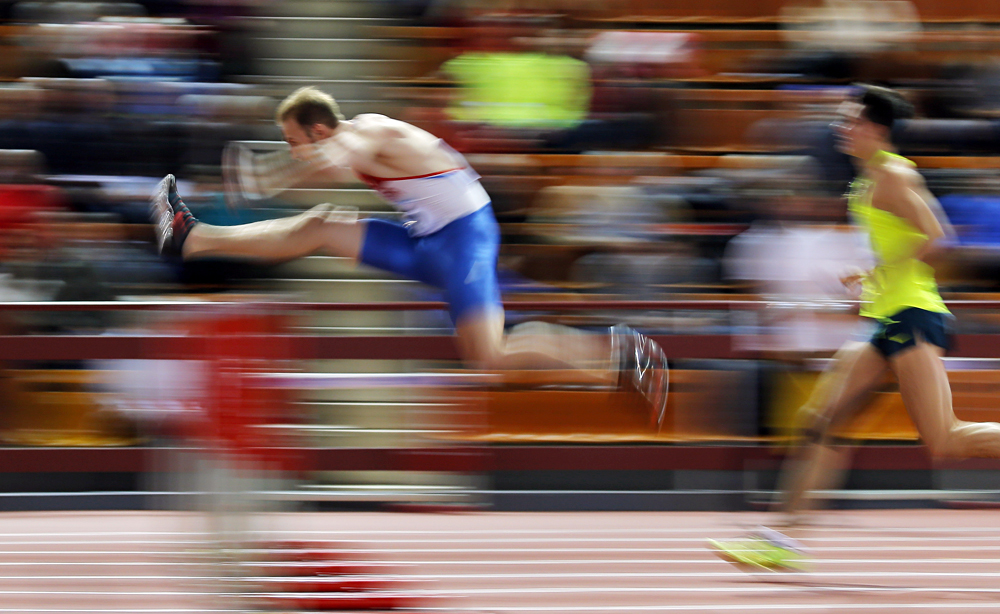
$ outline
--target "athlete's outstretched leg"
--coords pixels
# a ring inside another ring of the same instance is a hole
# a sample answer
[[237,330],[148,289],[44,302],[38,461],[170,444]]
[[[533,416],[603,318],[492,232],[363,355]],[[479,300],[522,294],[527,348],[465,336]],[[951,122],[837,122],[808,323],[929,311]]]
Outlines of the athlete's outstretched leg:
[[266,262],[279,262],[318,253],[357,259],[364,236],[365,224],[341,221],[339,214],[331,205],[320,205],[304,213],[289,217],[235,226],[216,226],[200,223],[192,216],[176,191],[176,183],[173,175],[168,175],[159,185],[151,201],[151,214],[156,225],[161,252],[173,252],[187,259],[210,257],[238,258]]
[[185,259],[222,256],[233,258],[242,258],[265,262],[281,262],[315,254],[346,257],[356,260],[362,240],[365,223],[345,222],[339,221],[332,206],[327,204],[317,206],[299,215],[235,226],[213,226],[199,223],[192,229],[181,253]]
[[945,350],[921,340],[914,346],[894,356],[891,365],[897,377],[903,401],[925,444],[934,457],[1000,457],[1000,424],[991,422],[977,423],[958,420],[953,411],[951,390],[945,367],[941,358]]
[[775,507],[793,517],[815,504],[805,499],[809,492],[835,486],[849,457],[848,452],[834,450],[829,444],[829,437],[832,430],[846,424],[857,412],[884,374],[887,365],[885,359],[870,342],[849,342],[837,352],[832,368],[823,374],[805,407],[801,410],[804,414],[803,419],[804,440],[798,448],[791,453],[782,468],[778,489],[781,497]]
[[504,335],[504,312],[499,308],[491,308],[466,314],[456,322],[459,348],[465,359],[482,368],[494,370],[572,369],[581,383],[611,383],[617,379],[617,362],[612,365],[612,350],[609,336],[585,333],[568,327],[539,322],[530,322],[513,327],[509,334]]
[[650,406],[650,426],[659,430],[664,418],[669,384],[668,367],[663,350],[650,339],[625,326],[612,327],[607,335],[588,333],[567,327],[540,322],[525,323],[514,327],[508,335],[503,334],[504,314],[499,306],[464,313],[456,322],[459,346],[464,357],[481,368],[495,371],[549,369],[569,369],[561,379],[583,384],[611,384],[640,394]]
[[818,489],[832,487],[841,474],[849,455],[829,446],[830,433],[850,419],[882,376],[887,365],[882,355],[872,344],[851,342],[838,351],[834,365],[821,379],[803,411],[805,415],[805,440],[785,461],[779,479],[780,499],[775,507],[787,514],[791,527],[784,534],[763,527],[746,538],[729,541],[709,540],[709,544],[720,557],[743,568],[777,570],[803,568],[808,560],[804,546],[795,539],[795,525],[800,519],[797,515],[816,503],[814,499],[807,499],[807,494]]

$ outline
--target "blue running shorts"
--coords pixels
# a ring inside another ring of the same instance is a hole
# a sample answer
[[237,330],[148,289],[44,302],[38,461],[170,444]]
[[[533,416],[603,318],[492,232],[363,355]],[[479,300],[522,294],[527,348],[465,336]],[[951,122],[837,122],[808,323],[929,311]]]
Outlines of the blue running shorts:
[[921,339],[948,351],[951,347],[952,325],[954,318],[951,314],[934,312],[912,307],[898,312],[889,318],[879,320],[877,328],[870,341],[884,357],[888,358],[916,344]]
[[502,308],[497,272],[500,232],[491,206],[488,204],[480,209],[448,224],[438,231],[426,236],[412,237],[401,223],[368,218],[360,258],[361,263],[442,289],[448,303],[452,322],[456,323],[468,313],[496,307]]

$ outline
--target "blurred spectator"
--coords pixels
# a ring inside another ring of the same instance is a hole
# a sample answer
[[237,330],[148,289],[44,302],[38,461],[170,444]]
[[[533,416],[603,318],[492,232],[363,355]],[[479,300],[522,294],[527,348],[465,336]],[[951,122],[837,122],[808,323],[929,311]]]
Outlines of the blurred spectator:
[[663,80],[697,76],[702,72],[698,67],[695,36],[689,33],[606,31],[594,36],[583,55],[591,68],[593,93],[587,118],[577,126],[555,133],[546,139],[545,148],[562,152],[579,152],[589,149],[646,149],[668,141],[670,101],[668,97],[671,89],[658,86]]
[[909,50],[909,44],[919,41],[922,25],[913,3],[900,0],[887,1],[865,0],[826,0],[822,2],[789,2],[782,9],[779,17],[786,49],[746,55],[736,72],[751,74],[769,74],[787,80],[802,80],[830,82],[845,82],[898,77],[917,68],[908,57],[899,62],[890,54]]
[[825,0],[819,4],[812,2],[788,2],[781,11],[781,21],[787,41],[800,49],[833,51],[864,52],[893,47],[912,41],[922,28],[919,16],[913,4],[905,0]]
[[832,124],[836,117],[837,108],[842,100],[852,92],[851,87],[829,86],[787,86],[791,92],[807,94],[813,101],[798,110],[798,117],[766,119],[756,122],[748,132],[748,140],[767,149],[782,151],[790,155],[801,155],[811,157],[815,162],[812,171],[813,183],[808,187],[826,194],[839,196],[845,193],[856,172],[851,158],[838,149]]
[[761,320],[744,339],[747,349],[764,350],[781,355],[796,356],[835,351],[858,330],[858,321],[847,310],[846,300],[857,299],[838,281],[850,269],[868,270],[874,263],[865,235],[849,227],[818,223],[824,219],[837,219],[843,216],[843,211],[836,214],[825,207],[829,201],[802,189],[809,175],[802,175],[768,194],[758,196],[759,219],[729,243],[724,258],[725,273],[729,279],[748,283],[748,290],[761,295],[768,303],[768,308],[758,316]]
[[254,9],[258,4],[266,4],[270,0],[185,0],[180,15],[188,22],[203,32],[211,32],[212,36],[202,36],[198,38],[197,49],[208,58],[212,58],[218,65],[218,73],[217,80],[224,82],[237,82],[241,76],[254,73],[254,37],[261,35],[253,19]]
[[459,149],[466,151],[514,150],[537,147],[547,134],[579,126],[589,112],[591,92],[590,71],[586,63],[560,52],[551,53],[537,44],[541,24],[534,19],[507,18],[485,19],[469,30],[471,48],[444,63],[439,71],[455,81],[454,97],[444,111],[447,139]]
[[700,256],[692,242],[674,238],[649,244],[636,251],[627,249],[611,252],[596,252],[582,257],[574,263],[570,277],[572,281],[597,286],[593,289],[598,292],[616,294],[634,299],[654,299],[673,292],[696,292],[718,281],[718,264],[710,259]]
[[[206,43],[219,33],[173,16],[148,17],[145,5],[126,2],[23,2],[15,6],[11,13],[20,25],[18,40],[25,51],[49,57],[47,67],[37,66],[16,85],[0,88],[0,106],[8,111],[0,125],[0,149],[37,149],[45,155],[52,173],[103,175],[160,175],[181,170],[189,133],[199,138],[212,131],[186,130],[191,108],[178,107],[178,98],[185,94],[218,93],[197,82],[212,82],[218,78],[218,62],[206,56],[219,53]],[[185,8],[160,4],[151,8],[156,11]],[[226,14],[228,9],[220,4],[217,9]],[[214,148],[217,158],[222,146]]]
[[[568,255],[580,255],[567,268],[566,280],[582,284],[592,291],[650,298],[675,289],[670,286],[706,284],[718,281],[717,264],[700,256],[691,243],[673,238],[663,230],[663,226],[687,218],[686,203],[657,198],[646,192],[640,183],[624,186],[567,185],[545,188],[538,193],[529,222],[535,226],[534,237],[547,244],[566,246]],[[549,269],[550,276],[557,271],[538,263],[533,270]]]
[[[75,229],[66,225],[66,218],[53,209],[30,211],[24,221],[10,227],[5,234],[6,249],[2,267],[14,281],[33,289],[39,297],[31,300],[81,301],[101,301],[114,299],[105,281],[99,274],[89,252],[70,242]],[[75,311],[26,313],[19,314],[22,324],[36,332],[66,332],[101,331],[107,326],[113,313],[105,311],[88,312]]]
[[645,149],[664,141],[669,90],[655,86],[658,79],[699,75],[694,36],[682,33],[610,31],[591,36],[553,27],[553,21],[539,18],[485,18],[468,28],[470,48],[443,64],[439,71],[453,80],[456,90],[444,113],[446,127],[442,132],[463,151],[532,151],[579,152],[591,149]]
[[546,243],[554,244],[620,248],[645,244],[655,238],[654,225],[670,221],[672,212],[661,211],[634,186],[590,185],[563,185],[544,188],[538,192],[528,221],[539,225],[535,235]]
[[[239,95],[237,90],[227,93],[201,94],[186,94],[177,99],[178,110],[186,117],[187,147],[181,162],[184,167],[193,170],[218,169],[226,143],[232,141],[255,140],[267,140],[274,137],[276,130],[273,123],[274,103],[272,99],[261,96]],[[206,173],[213,176],[218,173]]]

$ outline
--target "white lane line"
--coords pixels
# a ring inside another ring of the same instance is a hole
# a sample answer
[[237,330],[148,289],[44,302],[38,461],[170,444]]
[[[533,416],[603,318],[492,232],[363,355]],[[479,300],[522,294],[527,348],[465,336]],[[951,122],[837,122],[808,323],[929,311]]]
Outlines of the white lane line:
[[[702,559],[668,559],[612,560],[602,559],[580,560],[547,560],[533,561],[513,560],[499,561],[487,560],[465,561],[443,561],[439,560],[413,561],[409,560],[398,563],[387,563],[390,567],[396,564],[407,567],[442,566],[531,566],[540,565],[551,566],[600,565],[608,568],[621,565],[694,565],[725,566],[717,557],[707,557]],[[903,565],[1000,565],[1000,559],[868,559],[861,561],[857,559],[822,559],[816,563],[823,565],[846,565],[855,566],[860,563],[898,566]],[[9,580],[57,581],[120,580],[201,579],[206,576],[153,575],[51,575],[37,576],[16,575],[0,576],[0,581]],[[639,578],[642,574],[659,577],[661,572],[617,572],[607,571],[602,573],[623,576],[634,575]],[[429,578],[447,578],[474,577],[474,574],[425,574]],[[135,563],[122,562],[105,564],[85,563],[63,563],[67,565],[81,566],[135,565]],[[262,565],[247,562],[248,567],[281,567],[294,565],[289,563],[276,563]],[[57,565],[60,563],[26,563],[30,565]],[[352,561],[357,564],[371,564],[371,561]],[[202,563],[207,569],[215,566],[211,563]],[[567,572],[572,575],[585,572]],[[530,574],[533,578],[541,574]],[[788,577],[798,577],[797,573]],[[383,560],[377,563],[387,564]]]
[[[488,527],[469,529],[405,530],[391,529],[295,530],[270,530],[253,533],[260,536],[309,535],[318,537],[338,535],[446,535],[498,535],[502,536],[517,535],[545,535],[642,534],[699,534],[721,529],[713,524],[709,526],[699,526],[675,528],[640,527],[559,529],[495,528]],[[802,526],[795,529],[804,532],[819,532],[879,534],[896,533],[976,534],[975,538],[989,537],[1000,540],[997,526],[975,527],[901,527],[897,526],[873,527],[832,526],[827,527]],[[101,537],[135,535],[140,536],[188,536],[204,538],[212,536],[207,532],[169,531],[82,531],[71,532],[20,532],[0,533],[0,539],[26,537],[49,537],[53,538],[76,537]],[[747,527],[756,525],[739,525],[733,523],[728,526],[728,530],[743,530]],[[664,522],[669,522],[669,513],[663,513]],[[915,535],[912,539],[924,539]],[[113,522],[114,517],[107,520]]]
[[211,580],[210,576],[165,576],[161,575],[139,576],[119,576],[18,576],[0,577],[0,581],[7,580],[42,582],[46,581],[69,582],[103,581],[147,581],[151,582],[174,581],[196,581]]
[[[799,603],[767,604],[724,604],[686,605],[639,605],[617,606],[508,606],[487,609],[490,614],[500,614],[507,612],[626,612],[649,611],[695,612],[750,611],[764,611],[789,610],[797,612],[809,611],[856,610],[870,611],[875,610],[912,609],[943,611],[958,609],[996,610],[998,606],[996,602],[956,603],[952,601],[943,601],[936,603],[889,603],[877,604],[861,603],[823,604]],[[454,608],[429,608],[425,611],[454,611]]]
[[558,594],[571,593],[669,593],[673,594],[764,593],[782,596],[790,592],[808,591],[865,593],[878,592],[933,593],[945,592],[966,593],[1000,593],[1000,588],[905,587],[879,586],[821,586],[787,583],[776,583],[768,586],[757,585],[741,587],[547,587],[517,588],[458,588],[447,590],[430,589],[414,590],[412,594],[421,596],[480,595]]
[[[916,609],[942,611],[958,609],[997,609],[997,604],[992,602],[968,603],[941,602],[929,604],[896,603],[876,604],[810,604],[806,603],[738,605],[734,604],[694,605],[567,606],[511,606],[507,607],[469,610],[492,614],[501,614],[505,612],[650,612],[666,611],[681,612],[762,611],[790,610],[795,611],[870,610],[905,609]],[[58,609],[54,608],[34,609],[18,608],[14,609],[0,608],[0,613],[37,614],[198,614],[234,613],[232,609],[142,609],[138,608],[118,609]],[[446,607],[420,608],[420,612],[453,612],[464,608]]]
[[[501,544],[552,544],[576,543],[595,544],[595,549],[604,544],[636,543],[656,545],[669,544],[704,543],[707,538],[738,539],[745,537],[747,533],[734,535],[715,532],[705,531],[695,536],[680,538],[597,538],[584,536],[546,539],[533,538],[508,538],[486,539],[469,538],[451,539],[385,539],[381,538],[326,540],[321,538],[294,540],[272,540],[265,537],[251,537],[247,543],[274,543],[274,546],[257,549],[270,551],[276,549],[341,550],[360,547],[399,546],[426,544],[444,544],[453,545],[455,550],[464,550],[464,545]],[[974,542],[979,544],[1000,542],[1000,536],[970,536],[941,536],[880,537],[864,536],[802,536],[800,540],[812,543],[859,543],[869,545],[873,543],[904,544],[908,542],[929,543],[958,543]],[[13,540],[0,543],[0,548],[15,548],[20,546],[103,545],[111,546],[176,545],[180,547],[195,547],[214,543],[212,538],[201,540],[135,541],[99,540]],[[287,548],[279,544],[300,541],[308,544],[302,547]],[[392,548],[395,550],[411,550],[411,548]],[[315,547],[309,546],[309,542],[315,542]]]
[[158,562],[152,561],[121,561],[117,562],[99,561],[85,561],[69,562],[47,561],[6,561],[0,562],[0,566],[58,566],[62,565],[69,566],[88,566],[92,567],[99,566],[166,567],[177,566],[199,566],[203,567],[213,563],[204,561],[199,562],[185,561]]
[[47,544],[66,546],[78,544],[85,545],[106,544],[117,546],[131,545],[142,546],[160,545],[171,546],[198,546],[211,540],[207,537],[203,539],[172,539],[158,540],[136,539],[117,539],[113,540],[101,539],[88,539],[70,540],[66,539],[52,540],[37,539],[20,541],[12,540],[0,544],[0,548],[11,546],[43,546]]
[[[558,566],[589,565],[615,566],[622,565],[661,565],[681,564],[686,565],[719,564],[720,560],[715,555],[702,558],[680,559],[554,559],[518,560],[407,560],[406,564],[414,566],[447,566],[452,565],[475,566],[519,566],[552,565]],[[844,565],[873,564],[905,565],[952,564],[974,564],[995,565],[1000,564],[1000,558],[944,558],[936,559],[932,558],[878,559],[859,559],[855,558],[835,559],[820,558],[814,561],[818,564]],[[712,554],[706,548],[697,551]]]
[[[531,543],[577,543],[581,542],[596,543],[678,543],[703,542],[706,537],[628,537],[624,538],[608,537],[590,537],[585,534],[575,537],[545,538],[532,537],[518,538],[470,538],[384,539],[380,538],[364,539],[338,539],[336,543],[348,545],[355,544],[375,545],[386,544],[420,544],[424,543],[441,544]],[[112,540],[78,540],[74,541],[60,540],[13,540],[0,543],[0,548],[27,545],[92,545],[98,543],[106,543],[110,545],[149,545],[158,544],[181,545],[198,545],[211,542],[210,537],[203,540]],[[990,541],[1000,541],[1000,535],[992,536],[970,536],[959,537],[927,537],[923,536],[899,537],[878,537],[877,542],[955,542],[974,541],[980,543]],[[811,542],[861,542],[870,544],[874,539],[870,536],[844,536],[816,537],[811,536],[805,539]],[[268,542],[266,538],[255,538],[249,541]],[[719,534],[705,531],[704,536]]]
[[[333,549],[316,551],[345,555],[400,555],[423,554],[450,554],[454,555],[483,554],[499,555],[511,554],[552,553],[602,553],[606,554],[619,553],[649,553],[653,554],[710,552],[708,546],[694,548],[584,548],[467,548],[461,549],[437,548],[415,548],[411,549],[395,548]],[[996,552],[999,548],[995,546],[897,546],[881,547],[870,545],[853,547],[810,547],[810,551],[817,556],[824,553],[875,552],[883,554],[897,552]],[[40,551],[16,551],[0,552],[0,558],[4,555],[35,556],[90,556],[94,555],[109,556],[124,556],[141,554],[155,557],[197,558],[202,553],[164,552],[151,552],[139,553],[133,551],[81,550],[58,551],[54,550],[42,550]],[[0,562],[0,566],[11,562]],[[607,559],[611,563],[617,559]],[[451,562],[462,560],[457,558]],[[531,558],[524,561],[531,562]]]
[[[155,597],[165,596],[178,597],[205,596],[209,594],[208,592],[172,591],[0,591],[0,595],[7,596],[39,595],[52,596],[132,596]],[[225,596],[225,594],[219,593],[213,593],[212,596]]]
[[[407,574],[401,577],[411,580],[438,581],[443,580],[495,580],[552,579],[653,578],[657,579],[680,578],[735,578],[762,577],[792,580],[823,578],[872,578],[874,573],[879,578],[942,578],[953,577],[976,578],[1000,578],[1000,572],[966,571],[809,571],[782,573],[765,572],[751,573],[733,570],[715,572],[711,571],[699,572],[645,571],[616,572],[612,571],[590,572],[474,573],[419,573]],[[201,580],[212,576],[161,575],[155,576],[18,576],[0,577],[0,580],[56,580],[60,581],[99,580]],[[25,563],[29,566],[61,565],[58,563]],[[722,562],[715,560],[701,561],[724,567]],[[93,568],[93,564],[80,563],[63,565],[87,565]],[[380,577],[398,577],[394,575],[380,574]],[[117,563],[110,566],[136,564]],[[852,562],[842,561],[847,564]]]
[[[638,559],[593,558],[587,559],[466,559],[460,558],[415,560],[407,558],[373,559],[362,557],[333,559],[337,562],[365,564],[380,562],[384,563],[414,565],[633,565],[656,565],[717,563],[718,560],[708,548],[691,548],[670,551],[706,555],[699,558],[666,559],[660,558]],[[21,565],[131,565],[156,566],[211,565],[215,559],[205,558],[200,559],[195,554],[166,561],[133,560],[115,561],[0,561],[0,567],[9,567]],[[835,559],[816,556],[815,562],[824,565],[878,563],[895,565],[924,564],[999,564],[1000,558],[929,558],[877,559],[857,558]],[[813,554],[820,555],[824,552],[854,552],[860,550],[855,548],[813,549]],[[55,554],[61,556],[85,554],[80,552],[43,552],[26,554]],[[940,550],[955,551],[950,548],[912,548],[917,552]],[[966,548],[962,550],[993,551],[996,548]],[[405,554],[399,551],[385,551],[396,555]],[[291,565],[292,563],[275,562],[274,565]],[[366,550],[357,552],[363,554],[371,552]],[[903,548],[894,548],[893,550],[911,550]],[[133,551],[119,554],[135,554]],[[109,554],[104,552],[86,554]],[[496,550],[491,554],[500,554]],[[657,551],[664,554],[668,551]]]
[[[395,557],[413,554],[449,554],[457,556],[448,559],[428,560],[425,564],[522,564],[551,563],[553,559],[492,559],[484,562],[463,558],[459,555],[486,553],[497,556],[504,554],[558,553],[619,553],[632,554],[639,553],[662,554],[713,554],[707,546],[698,548],[577,548],[461,549],[381,549],[331,550],[327,552],[354,557],[350,559],[334,559],[361,563],[374,561],[365,555],[391,555]],[[818,562],[826,562],[822,555],[829,553],[876,552],[883,555],[900,552],[949,552],[956,553],[979,552],[996,552],[998,548],[991,546],[946,547],[925,546],[898,547],[881,548],[869,547],[811,547],[810,551]],[[175,561],[108,561],[96,560],[92,562],[68,561],[64,564],[142,564],[146,565],[195,564],[210,563],[212,559],[203,553],[146,552],[141,554],[150,558],[169,558]],[[24,557],[58,556],[62,557],[133,556],[140,554],[134,551],[56,551],[32,551],[0,552],[0,558],[4,555],[16,555]],[[690,562],[687,558],[674,561],[667,559],[631,559],[604,558],[566,560],[567,564],[590,563],[617,564],[636,562]],[[29,562],[0,560],[0,566],[43,563],[43,561]],[[957,559],[926,558],[918,560],[936,562]],[[856,563],[873,561],[878,559],[858,558],[850,560]],[[997,559],[969,558],[969,561],[997,561]],[[187,559],[202,559],[199,563],[188,562]],[[905,562],[915,560],[911,558],[900,561]],[[412,563],[410,559],[404,561]]]
[[564,579],[649,578],[663,579],[674,578],[698,578],[707,579],[730,578],[772,578],[776,580],[783,578],[794,579],[839,578],[864,578],[871,579],[876,572],[878,578],[942,578],[951,577],[974,578],[1000,578],[1000,572],[951,572],[861,571],[855,572],[845,571],[797,572],[784,574],[771,572],[748,573],[733,569],[733,571],[717,572],[613,572],[517,573],[465,573],[443,574],[408,574],[404,577],[410,580],[483,580]]
[[[786,583],[776,583],[768,586],[750,585],[743,587],[542,587],[520,588],[484,588],[416,589],[407,590],[405,594],[415,597],[440,597],[535,594],[628,594],[657,593],[680,594],[712,594],[727,593],[738,594],[763,593],[783,596],[790,592],[806,592],[891,593],[943,593],[991,594],[1000,593],[1000,588],[907,587],[879,586],[821,586]],[[32,595],[55,596],[130,596],[153,597],[165,596],[182,597],[196,597],[211,594],[207,592],[177,591],[50,591],[23,590],[19,591],[0,591],[1,596],[28,596]],[[295,593],[298,597],[325,596],[344,593],[314,592]],[[240,596],[244,593],[210,593],[214,596]]]
[[[362,554],[366,553],[383,554],[434,554],[449,553],[458,555],[463,554],[488,553],[493,555],[524,553],[585,553],[589,552],[602,553],[688,553],[711,552],[707,546],[695,548],[554,548],[547,549],[543,548],[535,549],[528,548],[506,549],[466,549],[460,550],[438,549],[368,549],[352,551],[338,551],[347,554]],[[843,547],[814,547],[810,544],[810,552],[817,556],[826,553],[847,553],[856,552],[869,553],[876,552],[882,554],[897,552],[997,552],[998,548],[994,546],[964,546],[960,547],[942,546],[904,546],[882,547],[873,546]],[[606,559],[611,562],[617,559]],[[524,561],[531,562],[531,558]]]
[[407,575],[408,578],[423,580],[456,579],[492,580],[501,579],[543,579],[632,578],[731,578],[764,577],[778,579],[784,577],[799,579],[832,578],[864,578],[871,579],[877,572],[877,578],[930,578],[943,577],[984,578],[1000,578],[1000,572],[911,572],[875,571],[841,572],[837,571],[811,572],[797,572],[785,574],[773,572],[763,572],[752,574],[735,570],[728,572],[632,572],[558,573],[521,573],[439,574],[419,574]]
[[[521,566],[538,564],[558,566],[581,565],[601,565],[607,567],[622,565],[694,565],[725,566],[716,557],[701,559],[673,559],[616,561],[600,560],[490,561],[405,561],[405,566],[412,567],[460,565],[465,566]],[[493,574],[457,573],[409,574],[400,577],[435,580],[446,579],[462,579],[556,577],[567,578],[582,577],[657,578],[677,575],[667,571],[651,571],[617,572],[608,570],[598,573],[578,572],[515,574],[497,573]],[[148,581],[171,580],[201,580],[208,576],[156,575],[16,575],[0,576],[0,582],[12,580],[21,581]],[[862,561],[866,564],[923,566],[937,564],[952,565],[998,565],[1000,559],[872,559]],[[75,566],[129,566],[137,563],[25,563],[30,566],[70,565]],[[858,565],[858,559],[825,559],[818,562],[824,565]],[[768,577],[796,579],[807,573],[814,575],[818,573],[837,574],[837,571],[825,572],[799,572],[782,575],[763,573]],[[926,572],[959,575],[970,575],[965,572]],[[701,573],[691,573],[689,577],[706,575]],[[211,568],[213,564],[205,563],[202,567]],[[270,566],[280,567],[287,564],[275,564]],[[257,567],[255,563],[247,563],[251,567]],[[723,574],[738,576],[747,574],[735,574]],[[907,572],[898,572],[904,575],[911,575]]]

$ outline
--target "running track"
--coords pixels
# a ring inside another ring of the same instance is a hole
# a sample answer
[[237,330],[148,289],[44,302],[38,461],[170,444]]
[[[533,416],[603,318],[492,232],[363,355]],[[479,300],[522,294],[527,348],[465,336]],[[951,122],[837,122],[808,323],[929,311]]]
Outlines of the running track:
[[[347,559],[377,562],[413,597],[420,611],[502,613],[537,612],[806,612],[898,613],[907,612],[1000,612],[1000,512],[961,510],[879,510],[823,513],[803,535],[818,559],[809,573],[747,575],[716,559],[704,546],[705,537],[734,538],[766,517],[756,513],[531,513],[408,514],[404,513],[296,513],[271,516],[258,522],[269,539],[319,541],[332,545]],[[0,514],[0,612],[221,612],[229,602],[208,592],[220,589],[219,568],[206,563],[205,517],[188,513],[88,513]]]

